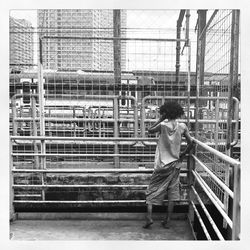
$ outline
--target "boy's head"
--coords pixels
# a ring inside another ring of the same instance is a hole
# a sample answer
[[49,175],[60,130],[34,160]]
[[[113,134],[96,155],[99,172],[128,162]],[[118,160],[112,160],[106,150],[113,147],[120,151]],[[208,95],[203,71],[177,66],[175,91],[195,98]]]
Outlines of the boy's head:
[[168,119],[170,120],[179,118],[184,114],[184,110],[183,109],[177,102],[173,101],[167,101],[161,106],[160,107],[160,111],[159,109],[160,114],[165,118],[163,119]]

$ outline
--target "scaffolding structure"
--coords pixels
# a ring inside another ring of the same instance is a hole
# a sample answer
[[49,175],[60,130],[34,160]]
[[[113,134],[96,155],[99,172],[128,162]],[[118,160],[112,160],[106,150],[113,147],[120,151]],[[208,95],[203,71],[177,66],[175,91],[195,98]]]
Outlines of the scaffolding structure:
[[[148,135],[147,130],[159,117],[158,107],[168,100],[177,100],[184,108],[185,114],[180,120],[188,125],[192,136],[223,153],[232,154],[232,147],[239,145],[239,102],[234,91],[240,80],[238,72],[239,12],[235,10],[198,11],[197,30],[190,28],[190,10],[175,11],[123,10],[38,10],[37,36],[33,41],[33,49],[37,51],[37,63],[29,62],[11,63],[10,80],[10,103],[11,167],[13,171],[12,181],[16,203],[29,202],[48,202],[49,192],[58,194],[62,192],[67,196],[66,188],[72,188],[76,200],[63,200],[59,202],[84,203],[80,198],[88,184],[84,184],[80,175],[78,183],[71,184],[68,175],[105,172],[108,168],[110,173],[116,172],[135,173],[152,173],[154,156],[158,135]],[[230,165],[220,160],[215,154],[207,152],[203,147],[197,147],[194,153],[219,180],[230,187]],[[227,213],[229,195],[202,168],[196,167],[200,177],[213,192]],[[188,183],[186,177],[190,177],[190,159],[188,164],[182,167],[182,200],[187,202]],[[34,30],[25,30],[10,26],[10,37],[27,32],[30,37]],[[196,73],[192,68],[192,53],[196,48],[190,48],[197,42]],[[176,30],[165,26],[168,17],[175,18]],[[129,187],[140,192],[147,187],[141,184]],[[10,47],[12,52],[23,47]],[[95,188],[102,189],[104,185],[96,184]],[[31,43],[23,38],[21,44]],[[121,188],[120,183],[111,187]],[[52,183],[55,190],[50,190]],[[26,69],[30,64],[33,68]]]

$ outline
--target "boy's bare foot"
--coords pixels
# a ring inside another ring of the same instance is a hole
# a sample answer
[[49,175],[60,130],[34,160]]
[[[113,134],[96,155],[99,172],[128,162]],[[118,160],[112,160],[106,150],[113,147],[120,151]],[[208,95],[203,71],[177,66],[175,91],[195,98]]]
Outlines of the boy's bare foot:
[[171,220],[167,219],[168,220],[164,219],[166,220],[161,221],[161,225],[166,229],[169,229],[172,225]]
[[153,224],[153,220],[148,218],[147,216],[146,218],[146,222],[143,226],[143,228],[148,229],[149,229],[152,224]]

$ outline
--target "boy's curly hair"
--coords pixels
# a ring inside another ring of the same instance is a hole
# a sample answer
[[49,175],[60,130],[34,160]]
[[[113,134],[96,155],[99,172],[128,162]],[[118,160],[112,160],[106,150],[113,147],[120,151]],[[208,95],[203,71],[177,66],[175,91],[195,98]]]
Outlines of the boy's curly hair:
[[159,111],[161,115],[164,115],[164,118],[167,119],[176,119],[181,117],[184,113],[184,111],[180,104],[174,101],[166,101],[161,107],[160,105]]

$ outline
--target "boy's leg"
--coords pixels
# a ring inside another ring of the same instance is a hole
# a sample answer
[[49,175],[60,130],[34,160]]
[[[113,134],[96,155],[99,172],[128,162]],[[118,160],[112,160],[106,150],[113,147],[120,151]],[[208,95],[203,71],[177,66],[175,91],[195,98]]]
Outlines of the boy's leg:
[[153,205],[151,204],[147,204],[147,209],[146,222],[144,226],[142,227],[144,228],[148,228],[153,224],[152,215],[152,211]]
[[173,178],[170,183],[169,185],[168,196],[168,204],[166,216],[164,220],[162,222],[162,226],[166,228],[169,228],[171,219],[172,219],[173,210],[174,206],[174,201],[172,200],[176,200],[180,199],[179,186],[179,174],[180,170],[179,169],[175,169],[175,171],[173,174]]
[[168,203],[168,207],[167,212],[168,213],[166,217],[169,222],[172,218],[172,215],[174,206],[174,202],[173,201],[169,201]]

